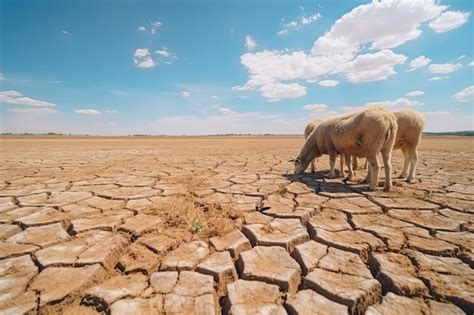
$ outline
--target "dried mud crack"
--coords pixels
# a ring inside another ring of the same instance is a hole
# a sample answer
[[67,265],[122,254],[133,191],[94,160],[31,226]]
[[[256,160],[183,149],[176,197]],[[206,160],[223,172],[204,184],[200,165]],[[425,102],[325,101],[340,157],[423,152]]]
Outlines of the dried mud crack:
[[[263,310],[270,314],[396,314],[461,314],[474,312],[474,201],[472,155],[472,140],[463,138],[424,138],[421,145],[418,180],[410,185],[399,179],[392,192],[368,192],[357,182],[365,177],[365,170],[357,169],[354,181],[344,183],[341,178],[324,178],[328,163],[326,157],[317,162],[317,173],[294,176],[287,160],[300,148],[303,139],[292,137],[182,138],[171,140],[163,138],[21,138],[7,137],[1,141],[0,189],[0,313],[11,314],[151,314],[197,313],[202,314],[254,314]],[[393,171],[401,171],[402,157],[396,152],[393,159]]]

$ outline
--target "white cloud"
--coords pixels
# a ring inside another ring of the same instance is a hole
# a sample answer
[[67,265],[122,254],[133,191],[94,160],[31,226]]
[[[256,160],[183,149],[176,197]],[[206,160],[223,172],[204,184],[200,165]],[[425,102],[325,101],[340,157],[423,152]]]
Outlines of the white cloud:
[[474,61],[472,61],[467,65],[470,66],[474,66]]
[[427,66],[431,61],[431,59],[422,55],[418,57],[409,62],[408,65],[410,68],[410,70],[408,71],[413,71],[419,68],[421,68]]
[[47,107],[43,107],[45,108],[18,108],[8,109],[9,112],[11,112],[19,114],[50,114],[57,113],[57,111],[55,109]]
[[405,94],[405,96],[412,97],[414,97],[424,95],[424,92],[423,91],[415,90],[416,91],[412,91]]
[[1,73],[0,74],[0,80],[5,80],[5,76]]
[[341,66],[341,69],[344,73],[348,81],[352,83],[357,83],[377,81],[384,80],[395,73],[394,68],[397,64],[401,64],[405,62],[407,58],[403,55],[394,53],[393,51],[385,49],[374,53],[359,55],[353,60]]
[[306,88],[296,83],[287,84],[279,83],[272,83],[263,86],[259,89],[262,91],[262,96],[263,96],[272,100],[276,100],[292,98],[298,98],[302,96],[306,95]]
[[137,48],[133,56],[133,60],[136,67],[141,68],[151,68],[159,64],[151,58],[148,48],[139,48],[138,50]]
[[237,114],[238,113],[234,111],[229,108],[223,107],[219,107],[218,109],[222,114],[227,115],[233,114]]
[[338,85],[339,82],[334,80],[321,80],[323,81],[319,81],[318,84],[325,87],[333,87],[337,85]]
[[104,113],[109,114],[117,114],[120,112],[117,110],[113,109],[111,110],[104,110]]
[[155,22],[150,22],[150,25],[153,27],[158,28],[162,26],[163,25],[162,23],[158,21],[153,21]]
[[255,41],[250,35],[247,35],[245,39],[245,45],[246,49],[250,50],[254,50],[257,46],[256,42]]
[[16,91],[12,90],[9,90],[5,91],[0,91],[0,103],[31,106],[50,107],[55,107],[56,105],[52,103],[44,101],[38,100],[23,96],[22,94]]
[[288,53],[275,50],[264,50],[264,51],[253,53],[246,53],[241,56],[241,62],[248,70],[250,78],[244,85],[236,86],[232,89],[237,91],[254,90],[266,85],[288,80],[309,79],[324,75],[336,70],[336,65],[349,61],[352,56],[346,55],[322,56],[312,56],[307,54],[302,51],[297,51]]
[[212,98],[211,99],[215,100],[219,99],[219,97],[214,95],[210,97]]
[[428,80],[431,81],[435,81],[442,80],[450,78],[450,76],[434,76],[436,77],[432,77]]
[[370,102],[365,104],[366,106],[381,105],[389,108],[392,110],[404,108],[411,107],[419,105],[422,105],[422,103],[418,101],[414,100],[410,100],[405,98],[399,98],[397,99],[392,101],[388,100],[384,101]]
[[463,67],[462,64],[459,63],[455,64],[450,63],[446,63],[444,64],[431,64],[428,69],[431,73],[436,74],[447,74],[455,71],[458,70]]
[[303,105],[302,109],[311,111],[316,112],[323,112],[327,111],[327,105],[325,104],[308,104],[304,106]]
[[140,26],[139,25],[138,30],[144,32],[146,31],[146,27],[144,26]]
[[307,16],[305,15],[300,16],[297,20],[288,22],[281,27],[284,28],[277,33],[278,35],[282,35],[287,33],[290,31],[297,30],[301,28],[302,26],[311,24],[321,18],[321,17],[320,13],[315,13]]
[[439,5],[433,1],[416,1],[404,0],[402,1],[374,1],[368,4],[358,6],[348,13],[345,14],[335,22],[329,31],[315,42],[312,50],[314,54],[352,53],[358,51],[361,44],[367,43],[371,43],[370,49],[379,49],[394,48],[399,46],[406,42],[417,38],[421,34],[420,25],[424,22],[431,20],[448,8],[448,7]]
[[446,32],[457,28],[466,23],[470,15],[470,12],[452,11],[446,11],[438,16],[438,17],[429,23],[429,27],[435,31],[435,32],[440,33]]
[[471,85],[453,95],[452,97],[455,101],[460,102],[467,102],[471,101],[471,103],[474,99],[474,85]]
[[460,60],[465,58],[467,56],[465,55],[460,55],[460,56],[456,58],[456,60]]
[[65,30],[62,30],[62,33],[67,36],[71,36],[73,35],[69,32]]
[[165,47],[162,47],[164,48],[160,50],[156,50],[155,53],[163,57],[168,58],[173,57],[173,53],[170,51]]
[[181,92],[181,96],[185,97],[189,97],[192,93],[188,91],[184,90]]
[[86,115],[99,115],[101,114],[100,111],[93,109],[78,109],[73,111],[75,111],[75,113]]

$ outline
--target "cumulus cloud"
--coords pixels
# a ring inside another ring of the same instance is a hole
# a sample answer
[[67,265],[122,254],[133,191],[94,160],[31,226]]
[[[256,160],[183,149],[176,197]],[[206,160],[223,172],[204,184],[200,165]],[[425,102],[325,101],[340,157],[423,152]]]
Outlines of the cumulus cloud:
[[447,74],[453,72],[462,68],[464,66],[463,65],[459,63],[455,64],[450,63],[446,63],[444,64],[431,64],[428,69],[431,73],[436,74]]
[[151,58],[149,50],[146,48],[139,48],[138,50],[137,48],[133,56],[133,60],[136,67],[141,68],[151,68],[159,64],[156,62]]
[[323,81],[319,81],[318,84],[325,87],[332,87],[337,86],[339,82],[335,80],[321,80]]
[[181,96],[185,97],[189,97],[192,93],[188,91],[184,90],[181,92]]
[[257,44],[253,38],[249,35],[247,35],[245,39],[245,48],[249,50],[254,50],[257,46]]
[[0,91],[0,103],[8,104],[21,105],[31,106],[48,107],[55,107],[56,105],[52,103],[44,101],[38,100],[23,96],[21,93],[13,90],[7,90],[5,91]]
[[327,105],[325,104],[308,104],[304,106],[303,105],[302,109],[315,112],[322,112],[327,111]]
[[428,24],[431,29],[438,33],[443,33],[457,28],[461,26],[468,21],[470,14],[469,12],[453,11],[446,11],[438,16],[437,18],[433,20]]
[[403,55],[394,53],[393,51],[386,49],[377,52],[357,56],[353,61],[349,62],[341,67],[342,72],[344,73],[348,81],[352,83],[357,83],[377,81],[384,80],[395,73],[394,66],[404,63],[407,58]]
[[455,101],[460,102],[466,102],[473,101],[474,99],[474,85],[471,85],[453,95],[452,97]]
[[140,26],[139,25],[138,30],[144,32],[146,31],[146,27],[144,26]]
[[384,49],[397,47],[408,41],[415,39],[421,35],[420,25],[436,17],[448,7],[439,5],[433,1],[416,1],[404,0],[402,1],[374,1],[368,4],[358,6],[338,19],[327,33],[323,36],[317,39],[313,46],[312,52],[315,54],[353,53],[359,50],[361,44],[371,43],[370,49]]
[[474,66],[474,61],[472,61],[467,65],[470,66]]
[[8,109],[9,112],[11,112],[19,114],[30,114],[34,115],[39,114],[53,114],[58,112],[54,109],[49,107],[45,107],[43,108],[18,108]]
[[262,86],[260,89],[262,92],[262,96],[277,101],[275,100],[294,98],[298,98],[302,96],[306,95],[306,87],[302,86],[297,83],[286,84],[280,83],[273,83]]
[[414,100],[410,100],[405,98],[399,98],[395,100],[378,101],[376,102],[370,102],[365,104],[366,106],[381,105],[391,109],[392,110],[410,107],[416,106],[418,105],[422,105],[422,103],[418,101]]
[[101,115],[101,112],[97,110],[93,109],[77,109],[73,112],[84,115]]
[[[310,54],[304,51],[276,50],[266,50],[258,52],[247,52],[241,56],[241,64],[246,67],[249,77],[246,83],[232,87],[236,91],[258,90],[265,98],[273,94],[267,92],[280,84],[288,85],[297,83],[294,90],[299,92],[290,95],[305,95],[304,86],[300,86],[300,79],[310,83],[322,82],[321,86],[331,86],[333,82],[326,84],[329,80],[319,80],[326,75],[342,74],[349,83],[359,83],[385,80],[397,73],[395,68],[399,65],[405,63],[407,58],[404,54],[395,53],[391,49],[418,38],[422,32],[422,26],[435,19],[449,8],[433,0],[420,1],[402,0],[397,1],[381,0],[358,6],[338,19],[324,35],[319,37],[314,43]],[[408,72],[430,65],[431,59],[424,56],[419,56],[408,63]],[[285,24],[281,33],[285,33],[289,30],[310,21],[299,19]],[[433,65],[429,68],[436,73],[449,73]],[[361,54],[361,51],[368,48],[368,52]]]
[[415,90],[416,91],[412,91],[405,94],[405,96],[412,97],[414,97],[424,95],[424,92],[423,91]]
[[321,18],[321,14],[319,13],[315,13],[307,16],[303,14],[304,15],[300,16],[297,20],[286,23],[282,26],[282,30],[281,30],[276,34],[281,35],[282,35],[286,34],[291,31],[299,29],[304,25],[308,25],[313,23]]
[[409,62],[408,65],[411,68],[407,71],[413,71],[419,68],[421,68],[427,66],[431,61],[431,59],[422,55],[418,57]]

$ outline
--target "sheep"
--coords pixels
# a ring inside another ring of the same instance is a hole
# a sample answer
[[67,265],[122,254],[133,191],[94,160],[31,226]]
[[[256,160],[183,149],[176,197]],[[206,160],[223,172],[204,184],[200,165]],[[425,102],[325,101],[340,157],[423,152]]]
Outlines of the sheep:
[[385,169],[385,183],[384,190],[389,191],[392,185],[391,178],[391,154],[394,143],[397,130],[397,125],[395,116],[384,108],[379,106],[373,106],[360,111],[342,116],[338,116],[325,120],[318,125],[306,140],[304,145],[299,154],[294,160],[294,174],[302,174],[311,161],[315,158],[328,153],[330,157],[330,172],[329,177],[334,177],[334,166],[337,153],[344,154],[350,161],[350,156],[362,157],[366,156],[369,162],[370,176],[369,189],[374,190],[378,185],[378,178],[380,166],[376,155],[381,152],[383,156],[383,162]]
[[[422,136],[422,132],[425,126],[425,121],[422,115],[417,111],[410,109],[404,109],[393,113],[397,119],[398,129],[395,142],[393,149],[401,149],[404,156],[404,165],[400,178],[406,177],[408,171],[408,175],[406,181],[409,183],[415,179],[415,175],[418,158],[418,154],[417,149]],[[410,167],[409,173],[408,167]]]
[[[313,119],[305,128],[304,132],[304,136],[305,140],[309,137],[312,132],[323,120],[321,119]],[[343,175],[344,166],[345,160],[344,155],[340,155],[340,173],[342,177]],[[310,162],[311,166],[311,173],[315,173],[315,160],[314,160]],[[353,169],[357,169],[357,159],[353,159]]]
[[[308,138],[312,132],[322,121],[321,119],[314,119],[306,126],[304,132],[304,136],[305,140],[308,139]],[[314,160],[312,160],[311,163],[311,172],[314,173],[315,173],[315,169]],[[342,162],[341,163],[342,165]]]
[[[422,115],[417,111],[410,109],[403,109],[399,111],[393,112],[396,118],[398,127],[395,143],[393,149],[401,149],[404,156],[404,166],[399,178],[403,178],[407,177],[406,180],[409,184],[415,179],[418,156],[417,150],[422,134],[425,125],[425,121]],[[354,161],[358,159],[353,156]],[[352,173],[350,169],[348,173]],[[367,159],[366,164],[365,169],[367,166]],[[408,173],[408,168],[410,169]]]

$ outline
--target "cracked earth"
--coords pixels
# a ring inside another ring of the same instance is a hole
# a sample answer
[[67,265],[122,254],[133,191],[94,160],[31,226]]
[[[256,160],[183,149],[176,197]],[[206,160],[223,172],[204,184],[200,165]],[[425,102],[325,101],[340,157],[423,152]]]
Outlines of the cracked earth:
[[[358,180],[365,177],[367,171],[359,169],[353,182],[324,178],[328,168],[328,158],[318,160],[316,174],[292,175],[292,164],[287,161],[300,151],[303,140],[297,137],[95,138],[6,137],[1,140],[0,193],[0,313],[5,314],[100,314],[323,314],[461,314],[474,312],[474,193],[473,140],[466,138],[424,138],[421,145],[417,180],[412,185],[397,179],[392,192],[368,191]],[[393,157],[394,178],[400,173],[403,162],[399,151]]]

